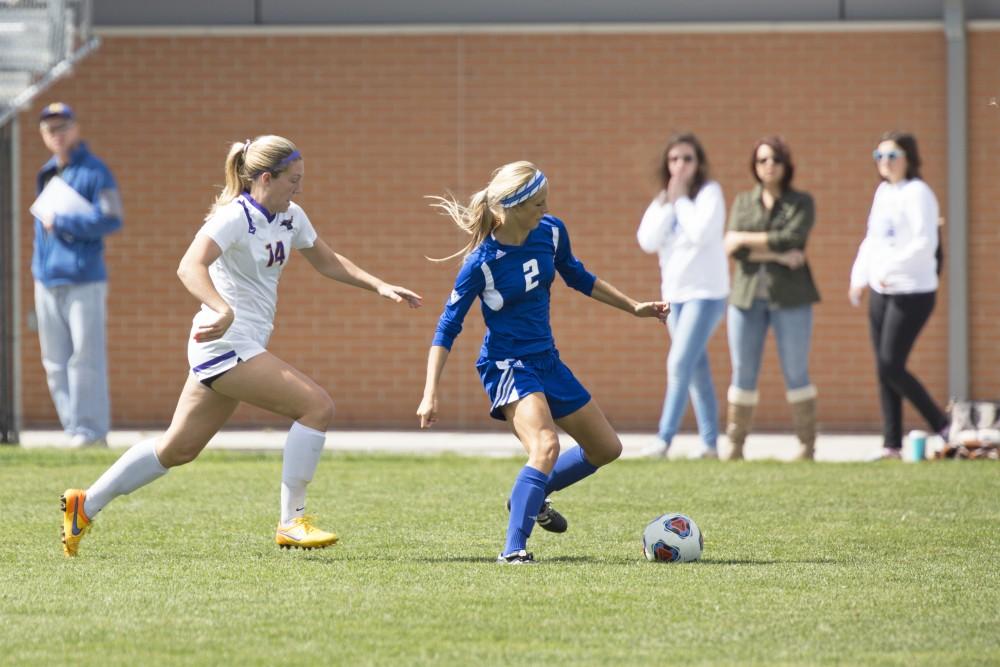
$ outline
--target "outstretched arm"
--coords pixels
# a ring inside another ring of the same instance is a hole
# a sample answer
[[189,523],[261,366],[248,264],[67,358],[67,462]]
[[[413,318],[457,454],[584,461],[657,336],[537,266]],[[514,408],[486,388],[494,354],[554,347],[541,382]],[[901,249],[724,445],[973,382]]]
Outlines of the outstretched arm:
[[424,394],[416,414],[420,419],[420,428],[428,428],[437,421],[437,393],[439,381],[449,354],[449,350],[443,346],[435,345],[429,349]]
[[316,239],[315,244],[308,248],[302,248],[300,252],[320,274],[339,282],[373,291],[390,300],[399,303],[405,300],[412,308],[420,307],[422,300],[421,296],[405,288],[389,284],[363,270],[345,257],[335,252],[321,239]]
[[665,321],[669,311],[669,305],[665,302],[638,302],[624,294],[608,282],[598,278],[595,282],[591,293],[591,297],[601,302],[612,306],[639,317],[655,317],[661,321]]

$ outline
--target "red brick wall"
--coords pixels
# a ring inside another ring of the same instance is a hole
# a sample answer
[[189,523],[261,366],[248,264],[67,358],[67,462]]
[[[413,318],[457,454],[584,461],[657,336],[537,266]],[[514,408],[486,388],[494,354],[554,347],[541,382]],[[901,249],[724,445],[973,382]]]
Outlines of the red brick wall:
[[968,158],[969,180],[969,282],[971,295],[970,312],[970,341],[971,391],[973,396],[994,399],[1000,397],[1000,346],[997,341],[1000,330],[1000,292],[997,288],[997,263],[1000,256],[1000,227],[997,220],[1000,207],[1000,108],[990,103],[1000,97],[1000,31],[970,33],[969,57],[969,145]]
[[[793,146],[799,188],[813,192],[819,211],[808,253],[824,300],[816,309],[812,375],[820,391],[820,421],[829,430],[878,429],[879,415],[865,315],[846,303],[847,276],[878,178],[869,155],[883,129],[908,128],[920,138],[926,179],[946,207],[944,38],[937,32],[783,33],[765,34],[628,34],[196,37],[106,37],[100,49],[38,102],[62,99],[76,107],[86,139],[117,173],[127,210],[124,230],[109,239],[111,383],[114,425],[166,424],[186,373],[185,340],[196,304],[175,278],[175,267],[223,179],[222,166],[228,142],[263,133],[285,134],[298,144],[306,158],[305,191],[299,199],[325,240],[360,266],[424,294],[426,307],[414,312],[320,277],[298,255],[285,272],[271,350],[326,386],[337,403],[340,427],[412,427],[422,389],[427,346],[458,266],[431,264],[423,256],[443,256],[462,246],[465,237],[427,207],[423,195],[452,191],[464,197],[485,184],[493,167],[517,159],[535,160],[551,179],[550,208],[569,225],[576,253],[594,272],[639,299],[658,298],[657,260],[639,251],[633,234],[654,188],[651,174],[663,141],[673,129],[692,129],[700,136],[728,200],[751,185],[746,159],[755,138],[780,131]],[[559,283],[553,292],[553,324],[561,353],[619,428],[654,431],[664,390],[665,330],[582,297]],[[970,151],[975,391],[982,396],[997,393],[996,295],[985,287],[1000,238],[994,229],[1000,111],[985,106],[986,93],[1000,94],[994,66],[1000,57],[997,32],[972,33],[970,45]],[[451,356],[443,386],[441,429],[492,427],[473,363],[484,331],[476,305]],[[942,403],[946,397],[946,301],[942,299],[913,356],[912,367]],[[34,333],[24,330],[23,387],[26,426],[54,422]],[[788,411],[773,342],[769,342],[761,382],[761,428],[787,429]],[[35,128],[37,107],[22,115],[22,202],[32,200],[34,169],[47,158]],[[718,393],[724,402],[729,364],[724,324],[709,346]],[[24,311],[31,310],[30,220],[25,209],[22,261]],[[233,423],[282,424],[287,420],[242,407]]]

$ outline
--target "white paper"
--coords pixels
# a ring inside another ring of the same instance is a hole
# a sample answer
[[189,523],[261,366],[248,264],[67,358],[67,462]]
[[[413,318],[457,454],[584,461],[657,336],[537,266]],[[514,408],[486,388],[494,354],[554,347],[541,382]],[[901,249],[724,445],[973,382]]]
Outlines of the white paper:
[[58,176],[53,176],[28,210],[37,218],[44,219],[48,216],[72,214],[87,214],[93,211],[94,205]]

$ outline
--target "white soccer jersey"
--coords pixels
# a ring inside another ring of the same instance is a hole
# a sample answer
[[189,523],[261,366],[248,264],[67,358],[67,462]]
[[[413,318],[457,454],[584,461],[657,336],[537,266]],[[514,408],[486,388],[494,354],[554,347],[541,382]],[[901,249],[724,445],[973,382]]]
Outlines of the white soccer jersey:
[[[276,214],[269,220],[264,208],[245,193],[218,210],[207,220],[198,233],[211,237],[222,250],[222,254],[208,269],[215,288],[234,311],[235,318],[222,340],[249,340],[265,347],[272,331],[277,302],[277,287],[281,273],[291,257],[291,250],[313,247],[318,236],[303,209],[293,202],[286,212]],[[197,326],[201,315],[211,316],[215,314],[205,305],[194,320]]]

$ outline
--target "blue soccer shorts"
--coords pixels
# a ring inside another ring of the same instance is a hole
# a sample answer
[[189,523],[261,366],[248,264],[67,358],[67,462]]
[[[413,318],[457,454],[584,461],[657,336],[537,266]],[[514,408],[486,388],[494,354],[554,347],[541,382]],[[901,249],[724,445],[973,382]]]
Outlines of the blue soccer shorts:
[[491,405],[490,415],[495,419],[506,420],[501,408],[519,400],[532,393],[543,393],[548,403],[553,419],[559,419],[575,412],[591,401],[591,395],[561,360],[556,350],[547,352],[526,356],[519,359],[490,360],[481,358],[476,365]]

